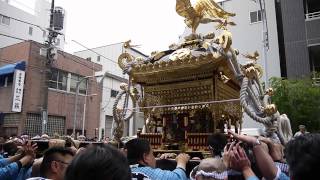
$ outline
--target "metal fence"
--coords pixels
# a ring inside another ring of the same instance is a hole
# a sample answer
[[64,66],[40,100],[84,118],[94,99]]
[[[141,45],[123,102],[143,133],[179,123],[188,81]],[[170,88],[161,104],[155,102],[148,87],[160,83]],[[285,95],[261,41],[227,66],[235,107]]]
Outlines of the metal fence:
[[318,12],[316,12],[305,14],[305,19],[307,20],[320,19],[320,11]]
[[[28,135],[33,136],[37,135],[41,135],[42,125],[41,115],[39,114],[32,113],[28,113],[25,125],[25,130]],[[46,135],[47,133],[50,137],[51,136],[55,133],[57,133],[60,135],[64,135],[65,133],[65,117],[59,116],[50,116],[49,114],[48,119]]]

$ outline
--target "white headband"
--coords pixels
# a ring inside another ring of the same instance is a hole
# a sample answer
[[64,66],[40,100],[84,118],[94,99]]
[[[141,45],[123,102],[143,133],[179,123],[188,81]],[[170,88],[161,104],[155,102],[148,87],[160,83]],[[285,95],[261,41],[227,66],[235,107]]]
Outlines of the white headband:
[[215,171],[211,172],[206,172],[202,170],[198,171],[197,170],[195,177],[202,176],[209,177],[219,180],[223,180],[228,177],[228,172],[226,171],[222,171],[224,172],[219,173]]

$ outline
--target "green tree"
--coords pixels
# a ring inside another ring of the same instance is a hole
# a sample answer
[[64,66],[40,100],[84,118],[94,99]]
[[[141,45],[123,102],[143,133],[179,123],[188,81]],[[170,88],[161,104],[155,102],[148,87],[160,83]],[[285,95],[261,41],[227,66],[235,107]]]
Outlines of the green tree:
[[270,78],[271,85],[275,91],[274,95],[272,98],[273,103],[277,105],[279,112],[287,114],[291,122],[293,132],[297,132],[299,124],[304,124],[309,132],[320,132],[320,86],[313,86],[311,79],[306,79],[290,80],[278,78]]

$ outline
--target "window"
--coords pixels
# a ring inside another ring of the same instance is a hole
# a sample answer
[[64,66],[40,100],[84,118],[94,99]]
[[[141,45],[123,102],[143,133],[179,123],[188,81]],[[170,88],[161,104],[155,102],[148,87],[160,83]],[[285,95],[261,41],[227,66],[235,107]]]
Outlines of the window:
[[49,81],[50,81],[49,83],[49,87],[55,89],[62,90],[66,91],[67,89],[67,83],[68,77],[68,73],[57,69],[51,69],[51,77]]
[[255,23],[263,21],[262,20],[262,14],[260,10],[256,11],[250,12],[250,23]]
[[64,134],[65,126],[65,117],[59,116],[50,116],[49,114],[48,118],[47,127],[47,133],[49,136],[53,136],[56,133],[60,135],[63,135]]
[[110,137],[110,136],[112,132],[112,126],[113,120],[113,116],[106,115],[105,118],[105,137]]
[[317,0],[304,0],[304,6],[305,14],[314,13],[319,14],[320,10],[320,2]]
[[9,75],[4,75],[0,76],[0,87],[7,87],[11,85],[12,85],[13,81],[13,78],[14,74],[7,74]]
[[[84,78],[83,76],[80,76],[76,74],[71,74],[70,87],[70,91],[75,93],[76,91],[76,86],[77,82],[78,82]],[[79,85],[79,93],[82,94],[86,94],[87,84],[87,79],[86,79],[82,81],[81,82]]]
[[97,62],[100,62],[101,56],[99,56],[101,55],[97,56]]
[[27,116],[27,118],[25,122],[25,132],[32,137],[33,136],[34,136],[41,133],[42,126],[41,115],[39,114],[28,113]]
[[[76,74],[66,72],[58,69],[52,68],[51,71],[51,77],[49,81],[49,88],[66,91],[71,92],[76,92],[76,84],[84,77]],[[79,86],[79,93],[82,94],[86,94],[87,84],[87,79],[86,79],[82,81]],[[70,83],[70,89],[69,91],[68,86]]]
[[10,25],[10,18],[6,16],[0,15],[0,24],[9,25]]
[[33,33],[33,28],[31,27],[29,27],[29,31],[28,32],[31,37]]
[[111,91],[111,97],[116,97],[119,92],[120,91],[112,90]]
[[91,57],[87,57],[89,58],[86,58],[86,60],[91,61]]

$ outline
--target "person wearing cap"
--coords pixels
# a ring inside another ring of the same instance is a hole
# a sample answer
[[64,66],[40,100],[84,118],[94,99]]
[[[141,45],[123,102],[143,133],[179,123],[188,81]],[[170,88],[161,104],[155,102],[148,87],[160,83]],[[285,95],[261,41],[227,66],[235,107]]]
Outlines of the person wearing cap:
[[295,133],[294,137],[296,137],[310,133],[306,131],[306,129],[305,125],[299,125],[299,131]]

